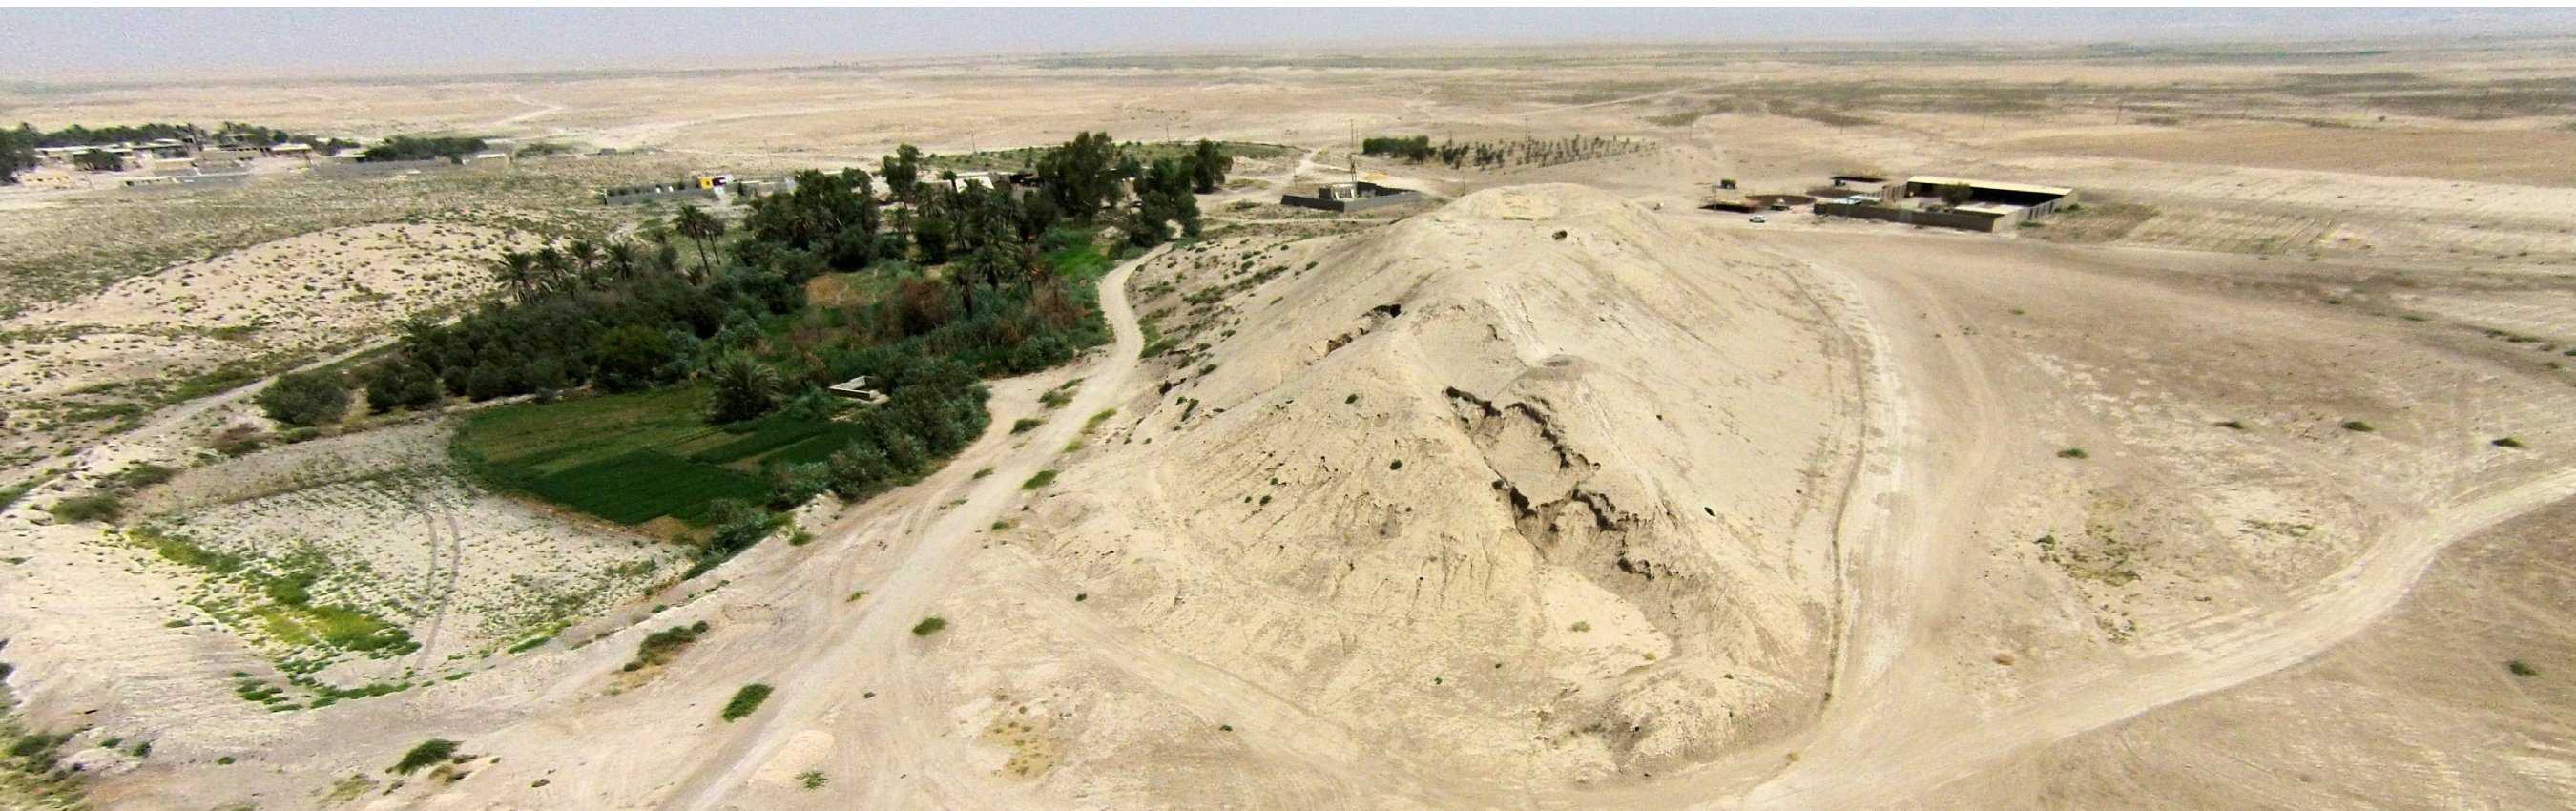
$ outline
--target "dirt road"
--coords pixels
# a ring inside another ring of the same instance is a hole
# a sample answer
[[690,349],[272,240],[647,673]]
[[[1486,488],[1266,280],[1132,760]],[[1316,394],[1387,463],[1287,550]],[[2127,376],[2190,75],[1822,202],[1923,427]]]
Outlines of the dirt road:
[[[1905,801],[2023,750],[2125,721],[2163,706],[2224,689],[2306,662],[2369,628],[2400,603],[2445,547],[2492,526],[2576,495],[2576,470],[2565,470],[2465,495],[2381,534],[2357,560],[2285,601],[2211,617],[2123,658],[2026,687],[2000,712],[1985,713],[1949,694],[1934,673],[1958,653],[1917,647],[1942,618],[1945,592],[1962,578],[1956,544],[1986,499],[2017,417],[1982,369],[1964,320],[1936,291],[1899,267],[1843,267],[1816,262],[1817,275],[1861,301],[1875,317],[1845,323],[1867,345],[1883,348],[1870,382],[1872,425],[1886,440],[1868,450],[1883,455],[1853,493],[1852,505],[1873,505],[1847,521],[1842,541],[1851,580],[1846,638],[1833,704],[1784,769],[1736,798],[1730,790],[1703,798],[1702,808],[1864,808]],[[1708,788],[1748,771],[1738,757],[1736,769],[1712,768],[1699,785]],[[1872,323],[1911,314],[1922,326],[1891,334]]]
[[[771,663],[778,698],[752,719],[734,738],[683,781],[666,808],[717,809],[803,729],[850,698],[834,685],[846,685],[862,674],[900,673],[918,652],[910,627],[930,612],[932,602],[956,582],[963,556],[980,530],[990,525],[1022,494],[1021,483],[1048,466],[1056,451],[1080,432],[1084,416],[1106,409],[1123,393],[1138,363],[1143,340],[1124,288],[1136,267],[1161,255],[1158,250],[1119,265],[1101,279],[1099,299],[1115,343],[1097,362],[1081,370],[1084,378],[1072,403],[1028,440],[989,460],[992,473],[981,478],[957,506],[940,513],[922,532],[906,558],[870,592],[860,618],[781,625],[787,632],[808,631],[818,635]],[[843,592],[809,588],[792,597],[814,615],[840,614],[848,600]],[[868,541],[865,532],[854,532],[838,542],[854,546]],[[903,712],[900,717],[914,724],[925,718],[923,712]],[[899,685],[889,690],[891,701],[902,702],[907,697]],[[897,760],[907,759],[908,751],[892,749],[881,754]],[[994,423],[1005,426],[1019,414],[997,414]],[[963,457],[949,466],[950,474],[973,462]],[[939,737],[932,731],[910,740],[925,741]],[[931,506],[925,501],[914,508],[914,516]]]

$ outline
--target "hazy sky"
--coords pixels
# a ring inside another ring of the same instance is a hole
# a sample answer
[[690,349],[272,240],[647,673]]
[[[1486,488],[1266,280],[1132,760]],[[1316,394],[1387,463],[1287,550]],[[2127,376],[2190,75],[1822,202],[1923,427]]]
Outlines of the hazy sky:
[[0,76],[34,79],[193,70],[245,73],[451,72],[519,69],[805,63],[890,56],[1284,46],[1319,47],[1402,44],[1520,44],[1566,42],[2041,40],[2313,39],[2576,32],[2576,13],[2568,10],[2310,9],[1501,9],[676,9],[74,9],[0,8]]

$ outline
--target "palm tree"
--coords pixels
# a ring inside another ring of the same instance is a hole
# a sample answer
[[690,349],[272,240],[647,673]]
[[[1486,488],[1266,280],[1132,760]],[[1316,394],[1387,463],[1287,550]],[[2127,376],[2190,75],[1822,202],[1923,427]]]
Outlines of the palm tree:
[[633,278],[639,265],[640,257],[635,244],[625,239],[620,239],[609,244],[604,252],[604,265],[612,277],[621,280]]
[[710,399],[709,421],[720,423],[734,422],[759,416],[775,408],[782,383],[776,369],[740,352],[730,352],[718,358],[710,371],[713,384]]
[[701,273],[696,282],[712,272],[711,243],[725,232],[725,223],[695,206],[683,206],[674,218],[673,228],[682,235],[696,242],[701,256]]
[[595,285],[598,278],[595,272],[602,257],[601,249],[597,244],[585,238],[576,238],[568,244],[566,254],[576,266],[582,278]]
[[657,272],[677,274],[682,272],[678,251],[672,243],[672,235],[670,231],[657,225],[645,232],[646,239],[655,247],[651,260]]
[[558,291],[569,290],[567,282],[571,269],[571,263],[565,252],[551,245],[537,249],[534,255],[535,266],[546,277],[549,287]]
[[522,304],[527,303],[533,295],[537,278],[536,263],[533,255],[523,251],[507,250],[491,265],[497,279],[505,285],[512,287]]
[[1053,282],[1055,275],[1052,267],[1037,244],[1029,242],[1022,242],[1016,252],[1017,275],[1025,293],[1034,293],[1040,284]]

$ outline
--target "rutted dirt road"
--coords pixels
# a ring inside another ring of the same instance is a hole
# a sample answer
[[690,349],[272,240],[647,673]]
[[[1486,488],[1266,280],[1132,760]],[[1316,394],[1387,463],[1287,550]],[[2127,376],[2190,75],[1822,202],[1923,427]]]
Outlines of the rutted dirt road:
[[[902,674],[913,650],[909,628],[925,616],[931,602],[955,582],[961,558],[979,532],[991,525],[1022,492],[1020,484],[1047,467],[1057,450],[1079,434],[1087,416],[1110,407],[1127,387],[1144,343],[1124,287],[1134,268],[1161,255],[1159,250],[1118,265],[1100,281],[1100,304],[1114,335],[1114,345],[1096,362],[1080,369],[1084,377],[1072,402],[1032,436],[990,462],[990,471],[957,503],[924,527],[910,554],[864,598],[864,611],[858,618],[784,624],[782,628],[818,634],[799,646],[793,656],[769,656],[778,697],[684,781],[667,808],[716,809],[803,728],[850,697],[834,686],[851,682],[858,674]],[[809,587],[779,599],[803,602],[811,615],[841,612],[849,601],[841,590]],[[861,530],[835,542],[854,546],[868,542],[870,534]],[[888,696],[899,704],[908,697],[899,678]],[[962,456],[942,472],[948,478],[971,462]],[[908,753],[897,746],[881,752],[900,763]],[[993,421],[999,431],[1019,414],[1001,413]],[[931,507],[926,501],[914,507],[912,520]],[[924,714],[906,712],[901,717],[917,723]],[[926,731],[917,741],[939,737]]]

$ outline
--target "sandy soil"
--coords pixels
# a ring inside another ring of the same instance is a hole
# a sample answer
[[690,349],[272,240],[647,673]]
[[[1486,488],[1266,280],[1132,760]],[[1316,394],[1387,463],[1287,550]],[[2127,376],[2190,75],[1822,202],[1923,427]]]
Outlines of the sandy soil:
[[4,448],[12,457],[50,459],[94,440],[96,426],[80,426],[83,407],[113,397],[152,401],[185,382],[227,365],[316,359],[359,346],[414,314],[439,314],[489,294],[494,284],[485,263],[505,249],[533,247],[538,240],[512,232],[468,225],[390,223],[328,230],[258,245],[123,281],[87,297],[33,307],[0,325],[13,339],[0,347],[0,406],[14,437]]
[[[403,82],[227,90],[221,118],[365,132],[436,126],[667,150],[725,166],[859,163],[905,139],[939,152],[1046,142],[1103,126],[1124,138],[1221,136],[1297,146],[1208,201],[1213,238],[1124,264],[1102,284],[1117,343],[1072,367],[996,384],[994,429],[928,481],[813,520],[818,543],[759,547],[694,583],[637,600],[606,593],[546,621],[572,623],[550,644],[474,662],[463,679],[294,713],[264,713],[223,675],[264,661],[236,635],[164,627],[192,584],[84,527],[6,525],[10,680],[36,725],[166,740],[148,759],[99,754],[94,796],[109,808],[321,807],[352,785],[372,808],[1577,808],[2554,807],[2576,804],[2563,683],[2576,668],[2559,568],[2576,452],[2563,418],[2575,404],[2575,193],[2554,155],[2573,119],[2562,43],[2413,43],[2362,56],[2337,48],[1917,53],[1820,49],[1606,49],[1553,54],[1445,51],[1351,63],[1172,56]],[[1696,209],[1718,179],[1793,194],[1855,170],[1988,176],[2078,186],[2086,207],[2036,228],[1988,236],[1776,214],[1766,225]],[[361,539],[336,554],[417,576],[436,538],[384,490],[330,484],[246,499],[192,495],[227,471],[182,477],[157,502],[216,542],[255,545],[316,534]],[[506,641],[511,589],[640,555],[511,505],[432,486],[471,530],[440,649],[476,655]],[[1650,140],[1654,149],[1554,166],[1478,170],[1360,158],[1362,176],[1428,190],[1439,202],[1345,219],[1277,209],[1269,194],[1349,176],[1348,136],[1384,132],[1471,140],[1592,135]],[[246,260],[60,307],[135,333],[223,278],[277,289],[273,267]],[[31,119],[186,116],[210,103],[201,91],[129,89],[51,96]],[[237,398],[180,405],[94,453],[107,460],[168,458],[179,437],[240,413]],[[647,680],[618,675],[644,633],[704,619],[710,633]],[[452,777],[393,782],[383,767],[429,736],[466,742]],[[204,299],[205,330],[265,314],[281,337],[276,304],[247,291]],[[297,307],[368,319],[350,283],[324,283]],[[759,713],[726,723],[716,709],[747,682],[776,688]],[[1049,411],[1037,395],[1079,379],[1072,404]]]

